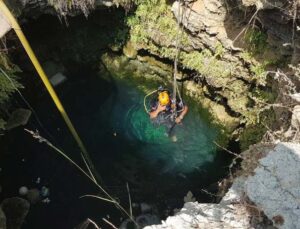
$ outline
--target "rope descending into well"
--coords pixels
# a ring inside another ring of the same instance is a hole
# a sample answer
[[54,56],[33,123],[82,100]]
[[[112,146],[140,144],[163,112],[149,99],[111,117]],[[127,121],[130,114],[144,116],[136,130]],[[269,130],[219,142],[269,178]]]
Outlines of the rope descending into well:
[[180,13],[181,0],[179,0],[178,9],[178,16],[179,20],[178,27],[178,32],[176,36],[176,41],[175,45],[176,49],[176,54],[174,60],[173,82],[173,90],[172,101],[174,105],[173,107],[173,111],[176,119],[176,115],[177,113],[176,111],[177,93],[180,100],[180,103],[182,103],[182,99],[181,94],[178,87],[177,81],[178,65],[178,61],[180,53],[180,47],[179,45],[183,35],[183,27],[182,20],[184,13],[184,7],[181,15],[181,11]]
[[[180,92],[179,89],[177,82],[178,66],[178,61],[180,53],[180,47],[179,45],[182,38],[183,33],[183,29],[182,18],[184,14],[184,9],[183,7],[182,14],[180,14],[180,10],[181,0],[179,0],[178,11],[179,22],[178,25],[178,32],[176,35],[176,40],[175,44],[176,52],[174,60],[173,80],[172,102],[174,105],[172,110],[175,117],[176,118],[177,113],[176,108],[177,97],[177,93],[180,101],[180,103],[183,103],[182,97]],[[146,113],[149,113],[149,110],[147,108],[146,103],[146,99],[151,95],[158,91],[158,89],[147,94],[144,98],[144,106]]]

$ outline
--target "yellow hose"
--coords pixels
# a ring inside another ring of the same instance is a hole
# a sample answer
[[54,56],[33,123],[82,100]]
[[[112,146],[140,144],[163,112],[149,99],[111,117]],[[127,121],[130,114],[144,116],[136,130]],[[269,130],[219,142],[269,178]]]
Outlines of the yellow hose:
[[77,143],[83,155],[84,159],[87,164],[87,167],[93,179],[96,181],[93,173],[95,170],[91,160],[87,151],[82,141],[74,127],[61,102],[56,93],[44,71],[34,53],[20,27],[17,21],[5,4],[2,0],[0,0],[0,10],[6,18],[11,26],[14,30],[23,46],[30,59],[39,75],[50,95],[52,99],[63,118],[65,122]]

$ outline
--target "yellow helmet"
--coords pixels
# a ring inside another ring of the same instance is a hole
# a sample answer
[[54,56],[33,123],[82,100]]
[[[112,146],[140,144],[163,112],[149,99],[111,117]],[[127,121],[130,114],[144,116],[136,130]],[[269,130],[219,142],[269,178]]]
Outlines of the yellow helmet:
[[168,103],[169,105],[170,100],[169,95],[167,91],[162,91],[164,92],[160,92],[158,96],[159,103],[163,106],[167,105]]

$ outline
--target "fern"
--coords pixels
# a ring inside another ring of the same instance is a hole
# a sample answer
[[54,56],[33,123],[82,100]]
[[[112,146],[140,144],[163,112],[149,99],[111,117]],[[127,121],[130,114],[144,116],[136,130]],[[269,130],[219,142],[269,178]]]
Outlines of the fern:
[[[17,77],[15,74],[20,71],[18,67],[14,65],[11,64],[6,54],[0,52],[0,67],[6,74],[6,75],[0,71],[0,123],[0,129],[4,129],[5,125],[6,121],[5,123],[4,113],[6,113],[4,109],[7,106],[2,106],[6,103],[10,103],[9,102],[13,94],[18,88],[22,88],[23,86],[17,81]],[[7,77],[8,75],[9,79]]]

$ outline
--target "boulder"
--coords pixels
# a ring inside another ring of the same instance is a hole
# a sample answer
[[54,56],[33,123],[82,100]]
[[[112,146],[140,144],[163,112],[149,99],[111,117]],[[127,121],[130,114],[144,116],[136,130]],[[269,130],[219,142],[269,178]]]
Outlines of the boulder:
[[267,217],[271,220],[277,228],[282,229],[299,228],[300,222],[300,148],[300,144],[286,143],[279,143],[274,149],[269,152],[267,156],[259,160],[260,165],[254,170],[255,174],[247,179],[245,187],[246,193],[249,197],[259,208],[263,210]]
[[5,126],[5,129],[8,130],[15,128],[19,126],[23,126],[26,125],[30,117],[32,112],[30,110],[22,108],[20,108],[13,111],[13,112],[10,116]]
[[41,200],[40,191],[37,189],[30,189],[27,193],[26,197],[31,204],[35,204],[39,202]]
[[26,200],[18,197],[14,197],[12,198],[8,198],[3,200],[1,207],[6,217],[6,224],[7,228],[12,229],[21,229],[21,227],[28,213],[30,206],[29,202]]
[[128,41],[124,47],[123,48],[123,52],[125,56],[131,59],[135,59],[137,56],[137,51],[133,44],[131,43],[133,42]]
[[49,79],[51,83],[54,87],[57,86],[67,80],[67,78],[63,73],[65,70],[64,66],[62,64],[54,62],[55,61],[48,61],[44,63],[42,65],[45,72],[49,78]]
[[7,21],[7,20],[4,15],[0,12],[0,38],[2,38],[11,28],[10,24]]

